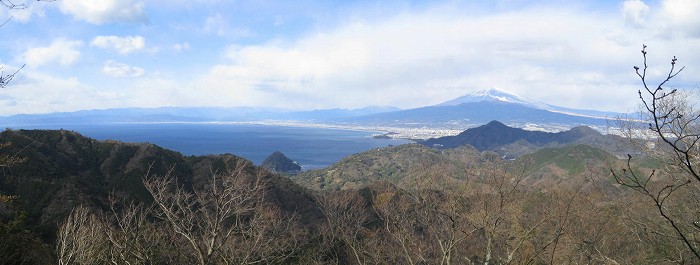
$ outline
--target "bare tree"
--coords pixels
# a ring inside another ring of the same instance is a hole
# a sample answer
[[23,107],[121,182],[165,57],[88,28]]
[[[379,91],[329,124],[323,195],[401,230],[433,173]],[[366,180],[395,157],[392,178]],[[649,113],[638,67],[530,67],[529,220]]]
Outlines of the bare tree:
[[73,210],[65,221],[60,225],[56,247],[56,252],[58,256],[58,262],[60,265],[73,264],[104,264],[105,249],[106,241],[103,234],[104,226],[99,217],[86,207],[80,206],[73,209]]
[[263,170],[258,175],[247,160],[224,160],[227,169],[214,173],[202,183],[197,183],[190,187],[179,185],[170,172],[163,176],[144,176],[144,185],[154,198],[153,204],[140,204],[120,202],[110,196],[110,211],[99,215],[82,206],[76,208],[60,226],[56,250],[60,264],[155,264],[166,263],[189,264],[279,264],[288,260],[299,250],[306,231],[298,226],[298,216],[293,213],[287,213],[264,202],[267,184]]
[[301,246],[304,230],[299,225],[297,215],[285,216],[281,211],[275,207],[259,205],[255,210],[255,215],[251,217],[247,225],[242,226],[238,236],[233,237],[231,241],[225,246],[222,252],[223,258],[225,264],[281,264],[290,258],[294,256]]
[[386,188],[378,188],[373,196],[373,207],[383,226],[378,236],[386,238],[378,248],[384,253],[381,260],[388,263],[403,264],[464,264],[559,263],[576,260],[567,258],[578,253],[574,249],[579,242],[569,236],[570,231],[576,229],[573,225],[575,219],[581,219],[574,210],[582,199],[579,191],[582,186],[575,186],[574,191],[561,187],[548,187],[544,192],[525,186],[527,162],[515,163],[504,161],[497,156],[485,153],[476,166],[469,169],[466,180],[447,179],[437,167],[422,180],[415,180],[413,185],[405,183],[400,187],[389,184]]
[[366,241],[369,231],[365,226],[369,219],[366,200],[354,191],[342,191],[334,194],[320,194],[316,196],[316,200],[326,219],[325,228],[322,233],[327,236],[326,241],[327,245],[334,245],[339,244],[341,247],[346,249],[352,262],[359,265],[364,264],[373,264],[374,257],[374,253],[369,247]]
[[[639,128],[651,132],[656,143],[652,148],[648,148],[644,151],[662,161],[666,162],[664,170],[654,170],[646,174],[634,169],[631,162],[633,157],[629,154],[626,168],[617,171],[611,170],[615,179],[620,185],[630,188],[650,201],[661,218],[673,232],[669,234],[661,230],[655,230],[655,235],[661,235],[665,238],[672,238],[684,245],[696,262],[700,259],[700,243],[697,238],[700,228],[697,217],[699,195],[698,190],[700,183],[700,172],[697,167],[700,156],[700,115],[677,89],[666,89],[667,84],[685,68],[676,69],[677,58],[673,57],[670,63],[670,70],[656,86],[651,86],[648,81],[647,46],[643,45],[641,52],[643,56],[643,67],[634,66],[636,73],[642,82],[643,88],[638,91],[643,110],[642,118],[646,123],[647,128]],[[677,253],[678,260],[685,261],[685,256],[682,251]]]
[[109,245],[108,251],[111,264],[138,264],[155,263],[155,253],[163,236],[156,230],[153,224],[148,219],[152,212],[152,207],[146,206],[142,204],[128,203],[118,203],[112,194],[109,199],[110,203],[110,212],[105,215],[104,220],[104,232]]
[[25,67],[25,65],[22,65],[22,66],[9,74],[5,74],[3,70],[4,70],[4,66],[0,66],[0,88],[4,88],[5,87],[14,79],[15,75]]
[[[480,262],[484,264],[499,263],[510,263],[517,260],[529,260],[533,262],[544,249],[533,250],[529,255],[521,255],[545,225],[551,222],[554,214],[548,200],[531,200],[532,193],[525,189],[526,171],[528,163],[516,164],[501,160],[496,154],[484,153],[479,166],[469,173],[470,177],[469,182],[471,187],[467,191],[470,195],[469,199],[473,205],[471,210],[464,217],[464,222],[468,222],[473,228],[475,232],[475,237],[482,241],[479,248],[472,250],[481,252],[470,262]],[[537,209],[548,209],[541,211],[525,210],[526,207],[535,208],[531,205],[537,205]],[[542,240],[549,240],[549,238],[538,238]]]
[[472,237],[474,232],[478,230],[473,224],[467,221],[467,216],[473,209],[472,202],[466,193],[464,184],[453,188],[439,190],[422,190],[410,192],[409,196],[416,205],[416,220],[422,229],[422,233],[426,238],[431,253],[424,256],[433,256],[436,258],[430,263],[447,265],[456,263],[461,263],[458,253],[464,253],[463,249],[467,239]]
[[419,207],[424,209],[425,206],[416,205],[416,200],[419,196],[415,193],[422,192],[421,190],[409,191],[405,191],[395,187],[390,184],[387,188],[374,195],[373,208],[383,223],[383,236],[387,237],[387,241],[382,249],[393,263],[400,263],[413,265],[418,263],[427,262],[431,255],[431,249],[425,239],[429,237],[425,234],[420,232],[427,224],[422,223],[417,214]]
[[239,160],[224,172],[213,172],[208,182],[202,188],[194,188],[191,192],[177,182],[170,172],[164,176],[152,176],[146,175],[143,180],[146,188],[153,197],[155,204],[159,210],[159,216],[165,220],[176,234],[184,238],[191,248],[199,264],[213,264],[222,260],[225,256],[222,252],[227,244],[236,242],[233,237],[264,236],[247,234],[247,230],[256,225],[257,210],[261,206],[266,183],[260,174],[252,175],[249,171],[249,161]]
[[[0,154],[0,168],[9,168],[17,164],[22,163],[26,161],[26,158],[19,155],[19,154],[23,149],[29,147],[27,146],[15,153],[10,155],[6,154]],[[10,142],[3,142],[5,143],[0,143],[0,150],[7,148],[9,149],[12,145],[12,143]]]
[[467,239],[473,237],[474,228],[471,223],[466,221],[466,217],[473,207],[468,189],[468,184],[454,179],[454,170],[449,163],[437,163],[426,168],[413,179],[404,180],[397,186],[391,186],[388,193],[377,194],[373,204],[375,211],[384,222],[384,230],[390,240],[388,243],[396,245],[400,251],[387,250],[402,258],[398,263],[417,264],[427,263],[434,264],[445,264],[462,263],[465,250],[464,245]]

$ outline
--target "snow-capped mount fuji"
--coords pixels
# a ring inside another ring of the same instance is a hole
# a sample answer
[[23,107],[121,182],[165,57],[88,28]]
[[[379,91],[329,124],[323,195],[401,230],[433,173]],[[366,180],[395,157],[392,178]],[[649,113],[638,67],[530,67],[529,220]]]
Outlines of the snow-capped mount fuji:
[[348,122],[365,125],[380,126],[423,128],[438,128],[461,129],[475,127],[496,120],[512,127],[535,129],[550,131],[560,131],[569,129],[579,126],[587,126],[603,130],[613,123],[614,118],[623,115],[616,113],[588,110],[580,110],[561,107],[523,98],[514,94],[500,90],[491,88],[473,91],[462,96],[436,105],[412,109],[382,113],[349,119]]
[[513,103],[544,110],[571,115],[595,118],[613,118],[623,115],[620,113],[591,110],[567,108],[553,105],[529,99],[527,99],[512,93],[494,88],[488,88],[486,89],[476,90],[468,93],[463,96],[435,105],[436,107],[443,106],[456,106],[461,104],[485,101]]
[[547,109],[549,105],[547,104],[526,99],[512,93],[494,88],[489,88],[487,89],[477,90],[466,94],[463,96],[435,105],[435,107],[448,106],[455,106],[467,103],[486,101],[492,101],[512,103],[543,109]]

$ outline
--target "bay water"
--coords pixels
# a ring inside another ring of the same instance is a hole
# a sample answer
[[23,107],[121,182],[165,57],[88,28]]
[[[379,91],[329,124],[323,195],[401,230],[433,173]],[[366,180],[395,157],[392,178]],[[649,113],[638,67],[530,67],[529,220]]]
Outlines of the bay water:
[[103,124],[24,125],[10,128],[17,129],[63,129],[75,131],[85,136],[100,140],[117,140],[127,142],[147,142],[188,155],[201,155],[230,153],[251,160],[258,166],[268,156],[276,151],[280,151],[291,159],[300,163],[304,170],[326,167],[349,155],[381,147],[410,143],[406,140],[375,139],[371,136],[379,132],[325,128],[243,124],[211,123],[105,123]]

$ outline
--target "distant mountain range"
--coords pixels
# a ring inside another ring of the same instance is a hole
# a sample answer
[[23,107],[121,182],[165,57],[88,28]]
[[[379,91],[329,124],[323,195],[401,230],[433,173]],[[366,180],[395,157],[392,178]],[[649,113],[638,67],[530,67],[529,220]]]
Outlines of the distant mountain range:
[[552,105],[532,100],[526,99],[514,94],[504,91],[492,88],[489,89],[477,90],[458,98],[435,105],[435,107],[456,106],[467,103],[472,103],[485,101],[496,102],[504,102],[517,104],[532,108],[571,115],[596,118],[606,118],[619,116],[621,113],[597,111],[595,110],[586,110],[566,108]]
[[235,107],[228,108],[220,107],[172,107],[150,108],[128,108],[93,110],[85,110],[73,112],[61,112],[45,114],[23,114],[4,117],[0,117],[0,123],[9,124],[65,124],[111,122],[246,122],[270,120],[291,121],[289,120],[312,122],[326,122],[353,117],[399,110],[393,107],[372,106],[358,109],[331,109],[304,111],[294,111],[271,108]]
[[540,108],[547,105],[546,104],[540,103],[522,98],[514,94],[504,91],[496,89],[490,88],[488,89],[479,90],[468,93],[463,96],[435,105],[435,107],[456,106],[467,103],[471,103],[485,101],[497,101],[513,103],[534,107]]
[[620,113],[572,109],[551,105],[522,98],[516,95],[496,89],[486,89],[469,93],[461,97],[431,106],[405,110],[379,113],[356,117],[348,118],[349,122],[379,126],[414,127],[468,128],[487,123],[493,120],[498,120],[509,125],[522,128],[534,126],[542,130],[557,131],[583,125],[601,128],[609,126],[616,117],[624,115]]
[[402,110],[394,107],[374,106],[358,109],[330,109],[306,111],[294,111],[270,108],[236,107],[229,108],[217,107],[174,107],[152,108],[135,108],[92,110],[44,114],[18,115],[0,118],[0,123],[6,126],[40,124],[72,124],[110,122],[248,122],[271,121],[295,121],[299,122],[357,126],[412,128],[463,129],[473,127],[496,119],[508,125],[523,128],[536,128],[549,131],[559,131],[583,125],[600,129],[609,126],[613,118],[623,115],[619,113],[585,110],[569,109],[522,98],[511,93],[495,89],[486,89],[468,93],[461,97],[431,106]]

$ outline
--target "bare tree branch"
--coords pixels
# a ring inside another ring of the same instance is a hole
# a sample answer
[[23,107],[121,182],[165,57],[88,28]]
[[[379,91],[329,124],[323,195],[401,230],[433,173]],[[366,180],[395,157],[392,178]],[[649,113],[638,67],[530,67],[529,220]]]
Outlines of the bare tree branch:
[[[682,198],[686,193],[680,191],[685,190],[691,185],[700,185],[700,173],[697,168],[698,160],[700,156],[700,125],[698,121],[700,116],[680,93],[676,88],[668,91],[665,87],[670,81],[683,71],[685,67],[676,68],[677,60],[675,56],[671,59],[669,71],[656,87],[652,87],[648,84],[647,75],[648,70],[646,44],[642,48],[643,67],[634,66],[635,72],[642,82],[643,87],[638,92],[645,113],[648,117],[648,128],[663,145],[657,148],[668,151],[668,156],[671,168],[662,174],[654,170],[644,177],[634,170],[631,162],[632,156],[628,155],[626,167],[619,172],[611,170],[613,177],[618,184],[632,189],[650,200],[658,213],[672,229],[686,248],[692,253],[696,260],[700,260],[700,247],[694,233],[700,230],[694,230],[685,225],[678,214],[674,215],[670,213],[673,209],[681,209],[682,205],[671,207],[669,201],[673,198]],[[661,181],[652,182],[655,177]]]
[[72,211],[67,219],[60,225],[56,247],[56,252],[58,256],[58,262],[61,265],[74,264],[104,264],[104,253],[105,241],[103,231],[103,225],[97,216],[86,207],[82,206],[78,206]]
[[5,75],[3,71],[3,67],[0,66],[0,88],[4,88],[5,87],[13,80],[17,73],[22,70],[25,66],[26,65],[23,65],[15,71],[10,74]]
[[236,161],[225,161],[227,167],[224,172],[212,172],[210,179],[200,188],[195,188],[191,192],[177,182],[172,174],[172,170],[164,176],[144,176],[143,181],[146,188],[153,197],[161,217],[168,223],[175,233],[183,237],[190,245],[197,258],[199,265],[211,264],[225,256],[221,250],[236,237],[263,236],[259,234],[251,234],[247,231],[254,230],[262,202],[264,191],[267,185],[260,174],[252,175],[248,172],[249,162],[242,160]]

